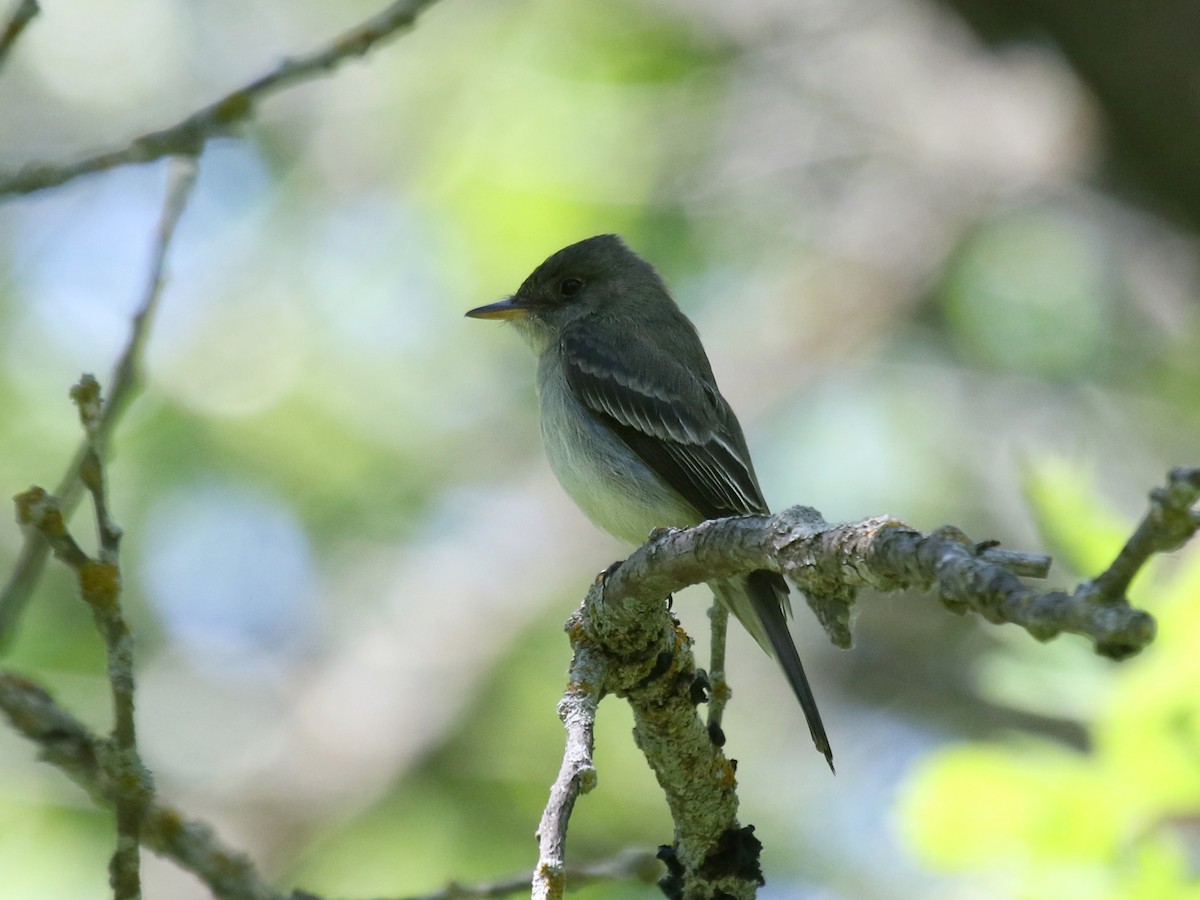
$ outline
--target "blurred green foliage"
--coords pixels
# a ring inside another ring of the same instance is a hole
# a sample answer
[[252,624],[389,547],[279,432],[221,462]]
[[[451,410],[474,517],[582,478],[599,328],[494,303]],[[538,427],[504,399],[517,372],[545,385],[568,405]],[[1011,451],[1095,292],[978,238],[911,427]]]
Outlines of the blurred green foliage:
[[[1200,807],[1200,675],[1194,641],[1200,622],[1200,553],[1193,547],[1167,573],[1143,578],[1130,599],[1148,604],[1158,618],[1160,639],[1137,659],[1092,676],[1102,680],[1099,703],[1083,719],[1089,740],[1087,750],[1070,750],[1046,741],[1015,738],[1003,745],[961,744],[931,755],[911,776],[898,811],[902,829],[927,865],[963,876],[964,887],[1016,898],[1190,898],[1200,896],[1191,848]],[[1112,513],[1087,514],[1103,504],[1078,475],[1060,464],[1051,464],[1031,478],[1031,499],[1041,521],[1072,566],[1110,559],[1133,522],[1118,526]],[[1068,515],[1073,527],[1061,528]]]
[[1084,221],[1067,221],[1041,210],[1023,212],[984,223],[967,239],[946,273],[945,313],[954,333],[969,358],[1004,371],[1064,378],[1089,372],[1102,373],[1113,362],[1116,343],[1113,288],[1114,275],[1102,257],[1102,244]]

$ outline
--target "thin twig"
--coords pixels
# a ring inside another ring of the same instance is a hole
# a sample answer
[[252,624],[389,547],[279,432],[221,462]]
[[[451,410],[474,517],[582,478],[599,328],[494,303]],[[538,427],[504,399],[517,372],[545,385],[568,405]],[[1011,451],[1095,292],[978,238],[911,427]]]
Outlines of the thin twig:
[[[569,892],[596,884],[632,883],[653,884],[663,870],[654,851],[631,850],[616,855],[610,859],[574,867],[566,874],[566,889]],[[527,876],[515,876],[509,879],[472,885],[452,882],[442,890],[396,900],[492,900],[518,894],[529,894],[530,884]]]
[[[90,445],[99,454],[104,455],[113,428],[140,384],[141,362],[150,327],[159,303],[165,279],[165,262],[170,244],[197,177],[198,167],[196,160],[190,157],[179,157],[171,161],[169,184],[157,227],[150,268],[140,304],[132,322],[130,335],[113,372],[108,400],[91,427],[91,434],[81,445],[55,493],[63,518],[69,518],[82,496],[81,474],[88,458]],[[43,536],[37,531],[26,532],[21,552],[0,596],[0,648],[6,646],[13,636],[27,602],[40,576],[49,548]]]
[[118,563],[121,531],[111,517],[108,505],[106,486],[101,456],[96,444],[103,411],[103,405],[100,387],[93,375],[85,374],[80,381],[71,391],[71,398],[76,403],[86,436],[84,457],[80,472],[81,481],[92,496],[100,545],[99,556],[101,561],[114,565]]
[[1108,569],[1094,580],[1080,587],[1078,593],[1091,601],[1105,603],[1119,602],[1126,594],[1132,580],[1152,555],[1177,549],[1194,536],[1200,527],[1200,511],[1193,508],[1200,497],[1200,468],[1176,468],[1169,473],[1167,486],[1151,490],[1149,509],[1137,528]]
[[[595,714],[602,694],[606,670],[603,660],[584,647],[577,646],[570,670],[569,685],[557,710],[568,733],[560,771],[554,783],[537,832],[539,860],[532,879],[532,897],[536,900],[561,900],[566,886],[566,838],[569,821],[576,799],[596,787],[597,775],[593,760]],[[578,631],[579,620],[574,616],[568,624],[568,631]]]
[[93,376],[85,374],[71,392],[87,436],[81,479],[92,496],[100,545],[98,556],[94,563],[80,572],[83,599],[91,606],[107,652],[107,671],[110,683],[114,712],[115,763],[123,773],[142,772],[146,790],[121,792],[116,796],[117,847],[110,865],[116,900],[138,900],[140,896],[140,827],[145,808],[152,796],[153,784],[143,765],[137,748],[135,722],[134,637],[122,613],[120,598],[119,546],[121,531],[112,519],[108,507],[103,461],[96,443],[103,407],[100,386]]
[[985,546],[977,552],[981,559],[994,563],[1021,577],[1041,579],[1048,577],[1052,563],[1051,556],[1012,550],[995,546]]
[[27,165],[14,173],[0,175],[0,195],[23,194],[59,185],[83,175],[124,165],[145,163],[173,155],[198,156],[210,139],[229,133],[234,126],[250,118],[257,103],[269,94],[332,70],[350,57],[362,56],[379,43],[413,24],[418,14],[437,0],[396,0],[390,6],[308,54],[282,60],[269,72],[166,128],[140,136],[124,147],[102,153],[68,164],[36,163]]
[[19,0],[8,20],[0,32],[0,68],[2,68],[12,48],[26,27],[41,11],[37,0]]
[[16,497],[18,523],[27,529],[40,532],[58,556],[76,573],[82,599],[89,605],[106,648],[108,675],[114,710],[113,744],[104,748],[109,754],[109,764],[119,772],[118,782],[130,788],[117,792],[114,798],[117,830],[116,847],[110,865],[110,879],[116,900],[140,900],[140,830],[144,811],[153,794],[152,780],[138,754],[134,716],[134,668],[133,637],[120,606],[121,578],[118,555],[120,530],[112,521],[107,506],[102,459],[94,443],[102,409],[99,385],[93,377],[85,374],[71,392],[87,434],[87,450],[81,478],[93,496],[101,545],[97,558],[88,557],[69,534],[59,501],[36,487]]
[[722,719],[725,708],[731,696],[731,692],[726,675],[725,665],[729,612],[727,606],[715,601],[709,608],[711,641],[710,654],[710,664],[708,672],[709,692],[707,727],[711,738],[719,743],[723,743]]

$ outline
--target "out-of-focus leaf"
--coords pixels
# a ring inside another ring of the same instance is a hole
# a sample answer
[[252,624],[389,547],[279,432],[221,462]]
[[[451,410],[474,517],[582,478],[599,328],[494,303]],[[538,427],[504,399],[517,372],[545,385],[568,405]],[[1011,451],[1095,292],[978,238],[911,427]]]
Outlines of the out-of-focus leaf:
[[1082,224],[1040,212],[1011,215],[985,224],[969,237],[948,272],[943,304],[954,336],[968,353],[985,364],[1001,370],[1062,376],[1095,369],[1108,359],[1109,343],[1112,339],[1114,298],[1108,262],[1102,249]]
[[1098,495],[1086,466],[1063,458],[1046,457],[1029,463],[1025,470],[1025,491],[1034,513],[1037,524],[1052,554],[1062,557],[1068,568],[1087,577],[1095,577],[1111,563],[1131,532],[1132,524],[1122,517]]

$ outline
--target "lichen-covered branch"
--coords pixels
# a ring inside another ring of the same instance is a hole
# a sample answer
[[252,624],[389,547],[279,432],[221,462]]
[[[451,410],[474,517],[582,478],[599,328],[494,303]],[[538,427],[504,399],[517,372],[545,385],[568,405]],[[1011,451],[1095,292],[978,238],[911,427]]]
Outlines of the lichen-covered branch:
[[413,24],[417,15],[436,0],[397,0],[386,8],[311,53],[282,60],[272,70],[169,127],[140,136],[124,147],[94,155],[70,164],[34,163],[14,173],[0,174],[0,195],[24,194],[59,185],[83,175],[124,165],[150,162],[171,155],[198,156],[209,140],[229,133],[235,126],[251,117],[258,102],[269,94],[332,70],[350,57],[362,56],[379,43]]
[[[675,845],[662,855],[670,873],[661,883],[670,897],[752,897],[761,878],[754,827],[738,825],[735,766],[722,755],[720,729],[705,730],[695,709],[705,696],[704,682],[697,677],[689,639],[670,615],[665,598],[684,587],[763,569],[783,572],[802,590],[833,642],[850,646],[849,613],[862,587],[884,592],[916,588],[934,592],[954,612],[975,611],[992,623],[1014,623],[1042,641],[1066,632],[1088,636],[1099,653],[1117,660],[1142,650],[1155,638],[1155,622],[1148,613],[1131,607],[1124,592],[1136,572],[1152,554],[1177,549],[1200,529],[1200,469],[1175,469],[1166,486],[1151,493],[1151,510],[1108,571],[1070,592],[1033,590],[1020,577],[1046,577],[1049,557],[998,548],[993,542],[975,543],[951,526],[925,534],[887,516],[852,523],[829,523],[809,507],[793,507],[774,516],[753,516],[710,521],[686,530],[663,530],[599,579],[568,626],[577,661],[585,657],[604,672],[601,693],[627,698],[635,714],[635,738],[659,780],[675,824]],[[555,824],[565,837],[569,804]]]
[[[150,268],[138,310],[133,319],[129,337],[114,370],[107,402],[91,413],[93,418],[86,437],[54,494],[64,518],[69,518],[82,496],[83,485],[81,475],[92,451],[103,455],[112,431],[139,384],[142,355],[151,325],[160,300],[164,281],[166,256],[180,218],[190,196],[198,171],[197,161],[189,156],[172,160],[169,183],[157,227]],[[44,565],[49,546],[40,529],[26,532],[21,552],[0,595],[0,647],[5,646],[11,639]]]
[[[697,714],[696,705],[704,700],[706,682],[696,670],[690,640],[670,614],[661,593],[650,592],[627,595],[622,603],[610,603],[611,581],[603,577],[596,582],[578,613],[567,623],[575,655],[574,672],[583,659],[601,678],[598,694],[594,683],[589,682],[589,695],[615,694],[629,701],[635,720],[634,736],[664,792],[675,826],[674,845],[661,853],[669,872],[660,884],[669,896],[691,897],[724,896],[736,900],[753,897],[762,877],[758,862],[758,844],[751,827],[744,828],[738,823],[735,769]],[[566,815],[554,819],[565,839]],[[534,892],[535,897],[559,895]]]
[[153,794],[152,778],[142,763],[137,749],[134,710],[135,691],[133,637],[120,607],[121,575],[119,564],[120,531],[109,514],[102,459],[95,443],[103,409],[98,382],[91,375],[84,375],[71,392],[87,435],[81,479],[93,497],[101,549],[95,559],[87,555],[69,534],[60,502],[37,486],[15,498],[18,523],[41,534],[62,561],[75,571],[82,598],[91,609],[107,653],[107,669],[114,710],[113,742],[100,746],[125,788],[114,795],[118,841],[109,867],[115,900],[140,900],[140,828],[145,809]]
[[[1132,608],[1121,592],[1128,581],[1103,576],[1071,592],[1033,590],[1017,574],[1044,573],[1044,558],[974,543],[956,529],[948,527],[924,534],[893,518],[881,517],[854,523],[829,523],[808,507],[794,507],[773,516],[714,520],[686,530],[661,533],[633,554],[611,577],[607,599],[620,606],[634,596],[663,596],[688,585],[763,568],[784,572],[803,592],[835,644],[849,647],[848,612],[863,587],[885,592],[914,588],[932,591],[953,611],[973,610],[991,622],[1017,624],[1041,641],[1065,632],[1088,636],[1100,654],[1119,659],[1141,650],[1154,639],[1154,619],[1146,612]],[[1195,528],[1187,497],[1195,470],[1177,470],[1172,476],[1173,491],[1156,492],[1156,504],[1170,494],[1175,514],[1152,513],[1139,529],[1166,537],[1138,539],[1162,550],[1179,546],[1187,521]],[[1111,571],[1124,571],[1127,564],[1120,558]],[[1108,586],[1103,595],[1095,585]]]

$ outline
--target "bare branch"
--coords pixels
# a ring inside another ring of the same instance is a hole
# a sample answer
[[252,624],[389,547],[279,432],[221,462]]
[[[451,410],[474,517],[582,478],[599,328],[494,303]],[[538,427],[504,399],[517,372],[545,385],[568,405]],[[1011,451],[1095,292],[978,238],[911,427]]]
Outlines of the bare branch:
[[37,0],[19,0],[8,20],[0,33],[0,68],[2,68],[10,51],[26,27],[41,11]]
[[36,486],[15,498],[18,522],[27,529],[39,532],[56,553],[76,574],[82,598],[90,607],[107,651],[107,670],[114,711],[113,746],[106,746],[110,764],[120,772],[117,782],[128,787],[115,794],[117,841],[110,868],[115,900],[140,900],[140,829],[144,811],[153,794],[152,778],[144,766],[137,749],[134,715],[134,669],[133,636],[123,615],[120,602],[122,580],[119,565],[120,530],[111,519],[107,505],[103,465],[96,443],[102,408],[100,388],[93,376],[84,375],[71,392],[87,434],[82,480],[93,496],[101,547],[98,557],[93,559],[83,551],[68,532],[59,501]]
[[[172,161],[169,184],[157,228],[150,269],[139,307],[133,319],[129,337],[112,375],[109,399],[87,427],[89,436],[81,446],[55,492],[60,515],[64,520],[70,517],[82,495],[81,474],[88,460],[90,447],[103,456],[112,431],[130,399],[140,385],[140,368],[144,348],[164,284],[166,256],[180,218],[190,196],[198,171],[197,161],[189,157],[180,157]],[[8,643],[41,573],[49,547],[41,533],[37,530],[27,532],[21,552],[0,596],[0,648]]]
[[1177,468],[1171,471],[1166,488],[1155,488],[1150,494],[1150,508],[1109,569],[1092,581],[1080,587],[1076,593],[1092,602],[1107,603],[1121,603],[1132,580],[1152,555],[1176,550],[1193,537],[1200,527],[1200,511],[1193,508],[1200,497],[1200,468]]
[[114,566],[118,565],[121,530],[111,517],[108,505],[106,484],[100,452],[96,443],[102,418],[103,403],[99,384],[92,375],[86,373],[71,391],[71,397],[78,407],[81,421],[86,433],[85,450],[80,472],[81,481],[92,496],[98,534],[100,542],[99,560]]
[[166,257],[183,212],[190,198],[199,170],[198,161],[194,156],[182,155],[172,159],[168,186],[161,215],[156,228],[154,249],[141,303],[133,318],[130,337],[116,365],[111,379],[110,398],[96,427],[96,438],[102,451],[117,418],[134,389],[140,386],[143,352],[153,320],[156,315],[166,278]]
[[[532,897],[536,900],[561,900],[566,884],[566,865],[565,846],[568,823],[577,797],[591,791],[596,785],[596,772],[593,761],[595,712],[602,695],[606,671],[604,658],[590,652],[585,648],[577,648],[570,670],[568,688],[557,710],[568,732],[560,773],[551,788],[550,796],[538,829],[539,859],[532,881]],[[567,626],[569,630],[579,626],[576,617]]]
[[14,497],[17,523],[23,528],[31,529],[39,535],[44,546],[52,549],[56,557],[73,569],[77,571],[89,561],[87,555],[67,531],[60,501],[36,485]]
[[1051,556],[1007,549],[985,543],[977,547],[979,558],[999,565],[1013,574],[1022,577],[1041,579],[1048,577],[1052,562]]
[[0,195],[24,194],[59,185],[83,175],[124,165],[144,163],[173,155],[198,156],[210,139],[229,133],[234,126],[251,117],[258,102],[272,93],[332,70],[350,57],[363,56],[377,44],[414,23],[417,15],[436,0],[397,0],[388,7],[309,54],[282,60],[274,69],[169,127],[140,136],[124,147],[98,154],[70,164],[34,163],[10,174],[0,174]]
[[714,602],[709,609],[711,641],[708,675],[708,689],[709,693],[707,725],[710,736],[719,746],[723,744],[724,737],[721,725],[725,708],[732,694],[726,675],[725,664],[729,611],[725,605],[719,602]]

